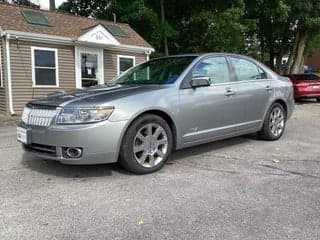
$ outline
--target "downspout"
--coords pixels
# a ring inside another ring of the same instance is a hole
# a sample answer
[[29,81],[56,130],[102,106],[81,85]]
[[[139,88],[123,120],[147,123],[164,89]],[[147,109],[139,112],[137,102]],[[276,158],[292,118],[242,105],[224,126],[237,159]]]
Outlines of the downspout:
[[6,56],[7,74],[8,89],[9,107],[9,111],[11,115],[15,115],[15,112],[13,108],[13,104],[12,87],[11,70],[10,53],[10,47],[9,45],[10,35],[6,33],[4,35],[5,39],[6,51]]
[[150,55],[152,51],[150,50],[149,50],[145,52],[146,56],[146,60],[149,61],[150,59]]

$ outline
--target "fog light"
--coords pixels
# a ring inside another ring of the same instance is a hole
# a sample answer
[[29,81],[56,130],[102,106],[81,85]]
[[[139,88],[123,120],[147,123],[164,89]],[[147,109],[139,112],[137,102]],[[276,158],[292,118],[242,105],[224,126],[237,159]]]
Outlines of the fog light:
[[72,158],[80,158],[82,154],[82,148],[68,147],[70,148],[65,148],[65,153],[67,157]]

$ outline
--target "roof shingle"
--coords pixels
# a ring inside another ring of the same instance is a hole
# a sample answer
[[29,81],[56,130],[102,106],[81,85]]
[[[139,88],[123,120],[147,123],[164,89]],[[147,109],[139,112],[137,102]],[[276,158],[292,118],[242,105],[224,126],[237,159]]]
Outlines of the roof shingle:
[[[124,37],[114,36],[121,44],[137,46],[141,47],[152,48],[152,46],[148,43],[137,33],[127,24],[123,23],[116,23],[109,21],[81,17],[63,13],[39,10],[20,6],[0,3],[0,27],[4,30],[11,30],[25,32],[30,32],[35,33],[52,35],[71,38],[76,39],[84,33],[89,29],[100,24],[117,25],[125,32],[128,37]],[[36,25],[27,23],[25,19],[21,13],[21,11],[26,9],[31,10],[37,12],[41,12],[48,20],[51,26],[52,27]]]

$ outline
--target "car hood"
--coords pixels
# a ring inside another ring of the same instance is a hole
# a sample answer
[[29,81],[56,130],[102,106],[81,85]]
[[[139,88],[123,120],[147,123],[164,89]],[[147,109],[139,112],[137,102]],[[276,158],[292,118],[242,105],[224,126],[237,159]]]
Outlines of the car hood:
[[125,97],[133,95],[140,94],[151,91],[159,90],[160,89],[165,88],[165,86],[159,85],[115,85],[111,86],[103,85],[83,90],[79,90],[71,92],[57,92],[50,94],[46,97],[31,101],[29,104],[34,105],[48,106],[57,107],[72,107],[76,106],[83,107],[95,107],[100,106],[108,102],[116,100]]

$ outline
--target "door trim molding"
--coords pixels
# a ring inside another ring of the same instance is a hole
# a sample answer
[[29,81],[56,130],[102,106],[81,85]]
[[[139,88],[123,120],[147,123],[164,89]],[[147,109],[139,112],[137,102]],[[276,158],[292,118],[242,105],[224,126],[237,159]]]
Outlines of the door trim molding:
[[82,88],[81,71],[81,53],[90,53],[97,54],[98,56],[98,65],[99,73],[98,80],[98,84],[103,84],[104,82],[104,53],[103,48],[95,48],[79,46],[75,46],[75,71],[76,87],[77,89],[81,89]]

